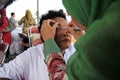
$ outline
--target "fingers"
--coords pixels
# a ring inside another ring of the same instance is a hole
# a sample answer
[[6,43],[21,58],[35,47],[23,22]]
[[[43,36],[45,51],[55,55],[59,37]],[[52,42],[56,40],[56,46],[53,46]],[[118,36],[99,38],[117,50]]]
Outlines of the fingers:
[[47,19],[49,20],[44,20],[41,26],[41,35],[44,41],[48,40],[49,39],[54,39],[56,31],[56,27],[58,26],[58,22],[54,21],[55,20]]
[[69,33],[74,34],[74,30],[70,27],[68,27],[68,29]]
[[58,22],[55,22],[53,26],[53,30],[54,28],[56,31],[56,27],[58,27]]
[[68,23],[68,26],[71,27],[76,27],[77,25],[71,21],[71,22]]
[[79,30],[77,31],[75,30],[71,27],[68,28],[69,33],[73,35],[76,40],[81,36],[85,34],[85,31],[84,30],[80,30],[79,32]]
[[44,20],[42,24],[42,25],[46,25],[48,27],[57,27],[58,26],[58,22],[55,21],[50,19],[46,19],[48,20]]

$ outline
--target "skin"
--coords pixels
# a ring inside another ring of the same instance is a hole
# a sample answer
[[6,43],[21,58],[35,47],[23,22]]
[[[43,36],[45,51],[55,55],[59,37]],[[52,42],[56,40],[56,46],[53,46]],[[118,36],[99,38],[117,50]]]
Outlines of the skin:
[[[49,39],[54,39],[55,36],[56,38],[55,34],[56,36],[56,27],[59,26],[64,27],[65,26],[69,28],[65,29],[69,32],[68,33],[73,35],[76,40],[81,36],[85,34],[86,27],[78,22],[75,18],[72,17],[72,21],[69,23],[68,23],[62,19],[58,20],[60,19],[56,18],[53,20],[51,20],[47,19],[49,20],[44,20],[42,26],[41,30],[41,34],[43,38],[44,42],[45,41]],[[60,46],[62,51],[65,47],[62,46],[62,48],[60,44],[64,45],[62,44],[64,43],[60,43],[59,45],[59,41],[58,43],[59,39],[57,40],[55,39],[55,40],[58,44],[59,48]],[[77,27],[76,26],[82,29],[83,30],[79,31],[75,31],[74,32],[73,27]],[[50,22],[54,23],[51,27]],[[51,32],[51,34],[47,34],[50,32]],[[82,28],[81,27],[82,25]]]
[[[70,46],[71,42],[71,35],[68,30],[68,25],[65,19],[63,18],[58,17],[58,18],[53,19],[58,22],[59,22],[58,26],[60,27],[56,29],[56,33],[55,38],[56,43],[57,43],[61,50],[65,50],[66,49]],[[65,28],[64,29],[64,27],[65,27]],[[66,27],[67,27],[67,28],[66,29]]]
[[[54,39],[55,36],[55,40],[58,45],[63,53],[64,53],[64,50],[70,46],[71,42],[71,34],[68,30],[68,25],[67,21],[63,18],[59,17],[54,18],[56,19],[50,20],[44,20],[42,25],[41,32],[44,42],[45,41],[48,39]],[[50,22],[54,23],[51,27]],[[57,27],[59,28],[56,28]],[[63,28],[64,27],[66,28]],[[49,33],[51,34],[48,34]]]
[[87,27],[79,22],[73,17],[71,15],[72,22],[74,23],[83,30],[85,30],[86,32],[87,28]]
[[[87,29],[85,26],[80,23],[74,18],[72,17],[71,23],[70,21],[68,25],[69,25],[68,31],[73,35],[76,40],[80,37],[85,34],[85,32]],[[76,31],[72,29],[75,27],[77,27],[81,29],[81,31]]]

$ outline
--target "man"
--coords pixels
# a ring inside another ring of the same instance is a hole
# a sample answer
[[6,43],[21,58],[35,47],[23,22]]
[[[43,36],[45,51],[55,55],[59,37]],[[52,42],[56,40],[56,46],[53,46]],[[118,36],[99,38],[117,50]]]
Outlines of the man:
[[10,23],[13,23],[17,28],[19,26],[16,20],[15,19],[15,13],[13,11],[11,14],[11,18],[8,20],[12,22]]
[[17,26],[19,26],[19,25],[15,19],[16,16],[14,12],[12,12],[11,14],[11,18],[10,16],[9,21],[14,25],[15,29],[13,31],[12,29],[11,35],[12,33],[12,44],[11,44],[9,49],[10,53],[10,55],[15,54],[21,54],[19,53],[23,52],[23,46],[18,43],[22,41],[23,40],[19,37],[18,33],[22,32],[21,31],[21,28]]
[[[47,67],[44,61],[45,60],[44,55],[49,49],[49,51],[52,49],[48,48],[48,50],[44,51],[44,47],[45,48],[47,47],[43,45],[49,45],[46,41],[45,43],[37,45],[37,46],[32,47],[28,49],[24,52],[16,57],[13,61],[10,61],[9,63],[2,65],[4,66],[0,68],[0,80],[5,80],[9,79],[18,80],[24,79],[25,80],[49,80],[49,77]],[[57,29],[55,28],[57,31],[56,30],[55,40],[57,44],[57,45],[55,45],[56,47],[58,44],[59,48],[59,52],[61,52],[64,57],[64,58],[67,63],[68,58],[72,55],[75,50],[73,44],[71,44],[71,35],[68,31],[67,29],[68,25],[65,15],[62,11],[52,11],[52,10],[50,11],[46,14],[41,17],[40,21],[40,25],[39,30],[41,27],[45,27],[48,26],[52,28],[57,27]],[[49,32],[49,34],[54,34],[50,32]],[[52,44],[51,42],[50,44]],[[46,55],[45,56],[46,58]]]

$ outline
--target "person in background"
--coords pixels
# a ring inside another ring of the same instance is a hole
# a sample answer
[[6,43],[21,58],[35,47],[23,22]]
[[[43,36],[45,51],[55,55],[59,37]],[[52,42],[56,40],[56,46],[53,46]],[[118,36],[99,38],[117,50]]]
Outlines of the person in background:
[[27,34],[28,32],[28,28],[33,27],[31,26],[36,26],[36,24],[35,19],[34,19],[30,10],[26,10],[25,16],[22,17],[18,23],[20,26],[23,22],[23,30],[22,28],[23,33]]
[[[24,46],[24,50],[26,50],[29,46],[29,41],[27,33],[28,35],[28,29],[31,27],[36,26],[36,24],[35,19],[34,19],[30,10],[26,10],[25,16],[22,17],[18,23],[19,25],[23,24],[22,33],[23,37],[24,35],[25,37],[26,38],[22,37],[23,38],[23,42],[21,43],[20,44]],[[26,46],[26,44],[27,44],[27,45]]]
[[[49,80],[50,76],[49,77],[49,72],[45,62],[45,58],[44,53],[49,51],[50,47],[48,50],[44,51],[45,46],[43,45],[50,45],[46,42],[41,44],[36,45],[38,46],[34,46],[29,48],[25,51],[19,55],[12,61],[3,65],[3,67],[0,67],[0,80],[5,80],[9,79],[16,80],[22,80],[20,79],[27,80]],[[39,29],[40,31],[40,28],[48,26],[52,28],[59,26],[57,30],[55,40],[57,44],[56,46],[58,45],[60,49],[59,52],[62,52],[61,56],[65,58],[66,62],[62,65],[58,67],[60,68],[56,67],[54,68],[53,72],[53,74],[55,70],[59,70],[64,68],[64,66],[69,58],[75,51],[75,49],[73,43],[71,43],[71,34],[67,31],[68,25],[65,14],[63,12],[59,11],[50,10],[50,11],[42,16],[40,20],[40,24]],[[49,34],[52,34],[50,31]],[[52,44],[54,43],[49,43]],[[58,47],[54,48],[55,49]],[[40,32],[41,34],[41,31]]]
[[[15,20],[16,14],[13,12],[11,12],[11,17],[9,18],[9,22],[10,22],[14,25],[15,29],[11,32],[12,38],[12,44],[11,44],[9,49],[10,53],[11,56],[21,54],[19,53],[23,52],[23,46],[19,44],[22,40],[19,36],[18,33],[21,32],[21,28],[17,26],[19,26],[19,25],[17,21]],[[5,60],[8,61],[10,60]],[[10,59],[11,59],[11,58],[10,57]]]
[[[79,38],[77,40],[75,44],[76,52],[72,55],[68,61],[67,66],[67,74],[69,78],[69,80],[119,80],[120,78],[120,46],[119,48],[120,42],[120,36],[118,36],[120,33],[120,4],[120,0],[89,0],[91,1],[85,0],[75,0],[77,1],[71,0],[62,0],[65,7],[68,13],[75,19],[75,23],[81,23],[87,27],[87,29],[86,34]],[[49,43],[51,38],[52,39],[53,39],[55,34],[51,35],[48,34],[47,36],[44,36],[44,40]],[[54,48],[57,46],[54,47],[54,43],[50,46],[49,44],[49,48]],[[57,52],[57,49],[56,51],[52,51],[47,55],[52,55],[51,53]],[[56,30],[54,29],[52,29],[51,32],[52,33]],[[40,32],[43,34],[41,34],[43,37],[44,33],[45,32]],[[47,28],[47,29],[51,29],[51,28]],[[48,31],[50,30],[45,30]]]
[[36,11],[35,16],[34,18],[37,24],[38,27],[39,25],[40,15],[38,11]]
[[[7,27],[8,27],[9,21],[7,16],[6,15],[6,9],[0,9],[1,19],[0,24],[1,22],[0,27],[0,32],[4,33],[3,34],[3,41],[9,44],[10,47],[12,41],[11,38],[12,40],[11,35],[11,31],[7,32],[4,32]],[[6,57],[8,57],[10,53],[9,52],[9,47],[6,54]]]
[[11,21],[11,23],[13,23],[17,28],[19,26],[16,20],[15,19],[15,13],[13,11],[11,14],[11,18],[10,16],[9,21]]

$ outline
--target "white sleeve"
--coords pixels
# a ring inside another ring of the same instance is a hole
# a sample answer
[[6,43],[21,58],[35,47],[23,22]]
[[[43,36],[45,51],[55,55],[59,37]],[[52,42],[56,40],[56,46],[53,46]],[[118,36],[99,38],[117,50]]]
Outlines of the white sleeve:
[[28,65],[27,65],[29,62],[29,53],[26,51],[24,52],[16,57],[16,58],[8,63],[4,64],[3,67],[0,67],[0,78],[8,78],[14,80],[22,80],[21,77],[22,79],[25,73],[24,72],[27,66],[28,68]]

